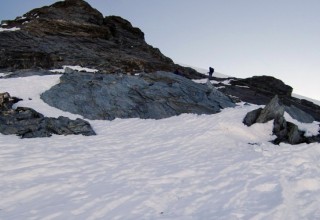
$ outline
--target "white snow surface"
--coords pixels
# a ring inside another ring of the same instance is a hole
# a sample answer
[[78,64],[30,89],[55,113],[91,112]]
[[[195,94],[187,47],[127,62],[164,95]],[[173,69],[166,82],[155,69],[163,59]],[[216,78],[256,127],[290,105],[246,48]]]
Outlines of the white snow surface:
[[71,68],[69,69],[75,70],[81,72],[79,71],[88,72],[94,73],[99,71],[97,69],[93,69],[79,66],[80,65],[72,66],[68,65],[64,65],[62,69],[56,69],[50,70],[51,72],[60,73],[64,73],[66,68]]
[[9,31],[17,31],[21,29],[16,27],[8,28],[4,28],[0,27],[0,32]]
[[[247,112],[260,106],[241,104],[235,108],[224,109],[221,113],[210,115],[202,115],[186,114],[161,120],[119,119],[111,121],[89,121],[98,135],[89,137],[81,136],[54,136],[49,138],[21,139],[12,135],[0,135],[0,219],[57,219],[61,220],[96,219],[176,219],[180,220],[203,219],[320,219],[320,144],[302,144],[293,146],[285,144],[277,146],[270,143],[272,139],[272,122],[258,124],[248,127],[242,124],[242,120]],[[55,116],[64,115],[73,118],[78,117],[49,106],[40,99],[40,94],[59,82],[59,75],[52,76],[36,76],[13,79],[0,79],[0,92],[8,91],[12,96],[17,96],[25,99],[18,105],[31,107],[47,116]]]

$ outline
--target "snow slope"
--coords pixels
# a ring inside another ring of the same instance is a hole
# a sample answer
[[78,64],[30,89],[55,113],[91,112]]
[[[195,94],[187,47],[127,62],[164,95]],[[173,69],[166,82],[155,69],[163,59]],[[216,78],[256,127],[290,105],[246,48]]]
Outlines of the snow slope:
[[[304,144],[293,146],[282,144],[278,147],[267,142],[274,138],[271,134],[272,122],[245,127],[241,121],[247,112],[258,107],[254,105],[250,106],[242,104],[235,108],[225,109],[221,113],[213,115],[200,115],[186,114],[161,120],[119,119],[112,121],[90,121],[98,135],[90,137],[78,136],[54,136],[50,138],[20,139],[15,136],[0,136],[0,219],[47,219],[86,219],[176,219],[180,220],[199,219],[320,219],[320,144]],[[14,79],[0,79],[0,92],[7,91],[12,95],[25,98],[19,105],[32,107],[48,116],[64,115],[75,118],[78,117],[51,107],[42,102],[39,97],[42,92],[59,82],[59,75],[52,76],[36,76]],[[312,130],[320,123],[303,126]]]

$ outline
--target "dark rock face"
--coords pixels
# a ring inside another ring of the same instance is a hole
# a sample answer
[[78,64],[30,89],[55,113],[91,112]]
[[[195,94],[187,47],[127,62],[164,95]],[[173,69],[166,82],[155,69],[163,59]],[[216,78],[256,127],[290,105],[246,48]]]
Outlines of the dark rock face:
[[172,72],[179,69],[181,74],[189,78],[203,78],[203,75],[190,68],[185,68],[175,64],[171,59],[163,55],[160,50],[149,45],[145,41],[144,34],[140,29],[133,27],[128,21],[116,16],[103,17],[101,13],[82,0],[66,0],[41,8],[35,9],[12,21],[4,21],[2,27],[5,28],[17,27],[22,29],[18,31],[8,32],[0,32],[0,69],[6,69],[10,71],[21,69],[43,68],[47,69],[52,68],[59,68],[63,65],[79,65],[87,67],[93,67],[105,73],[124,73],[151,72],[160,70]]
[[267,93],[282,95],[287,96],[291,96],[293,88],[285,84],[280,80],[270,76],[252,76],[254,77],[244,79],[236,80],[231,82],[232,85],[245,86],[250,86],[250,88],[255,88],[261,90],[259,91],[264,91]]
[[299,121],[299,122],[306,123],[311,123],[315,120],[312,116],[298,108],[294,106],[285,106],[285,111],[293,118]]
[[304,134],[305,132],[299,130],[297,125],[286,121],[284,117],[284,111],[286,107],[281,102],[276,95],[266,106],[264,109],[259,108],[248,113],[247,114],[244,119],[243,122],[245,125],[250,126],[255,123],[265,123],[271,120],[274,120],[273,134],[274,134],[278,137],[272,143],[278,144],[282,142],[292,144],[319,142],[318,136],[314,137],[305,137]]
[[[320,121],[320,106],[306,100],[301,100],[297,98],[291,96],[292,88],[281,81],[273,77],[267,76],[255,76],[250,78],[244,79],[240,79],[232,78],[231,85],[225,85],[224,88],[218,89],[222,92],[233,97],[238,97],[242,101],[260,105],[267,105],[276,94],[285,106],[288,106],[287,111],[292,117],[302,122],[306,122],[312,120],[312,118],[317,121]],[[302,116],[303,113],[310,115],[311,116]],[[298,112],[295,110],[297,109],[302,110]],[[298,113],[301,116],[296,117]]]
[[190,80],[172,73],[164,72],[158,72],[147,74],[140,74],[139,76],[117,75],[111,75],[80,73],[66,74],[61,77],[61,82],[40,96],[45,102],[54,107],[83,116],[90,119],[104,119],[111,120],[117,118],[144,118],[159,119],[177,115],[184,113],[211,114],[219,112],[221,108],[232,107],[236,105],[230,99],[219,91],[213,92],[208,86],[195,83]]
[[11,97],[8,93],[0,94],[0,133],[7,135],[15,134],[23,138],[45,137],[49,137],[53,134],[64,135],[76,134],[76,135],[80,134],[88,136],[91,135],[95,135],[95,133],[91,127],[89,123],[81,119],[71,120],[65,117],[53,118],[44,117],[43,115],[30,108],[19,107],[16,109],[12,109],[13,100],[17,100],[17,98]]

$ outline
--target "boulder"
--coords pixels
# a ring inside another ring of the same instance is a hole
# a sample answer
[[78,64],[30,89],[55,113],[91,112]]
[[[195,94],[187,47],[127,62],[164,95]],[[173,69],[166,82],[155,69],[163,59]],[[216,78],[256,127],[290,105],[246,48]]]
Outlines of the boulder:
[[206,114],[213,114],[219,112],[223,108],[236,106],[232,100],[220,92],[212,89],[205,85],[196,83],[184,77],[168,72],[156,72],[148,74],[143,73],[134,76],[119,74],[101,74],[79,73],[64,74],[60,79],[60,83],[56,85],[49,90],[41,94],[41,98],[47,103],[52,106],[72,113],[81,115],[89,119],[104,120],[112,120],[116,118],[129,118],[160,119],[178,115],[183,113]]
[[[23,138],[45,137],[49,137],[53,134],[61,135],[80,134],[87,136],[95,134],[89,123],[81,119],[71,120],[65,117],[53,118],[44,117],[43,115],[30,108],[20,107],[12,110],[12,104],[10,95],[8,93],[4,93],[3,97],[5,97],[4,100],[0,106],[0,133],[6,135],[10,135],[15,134]],[[1,100],[1,94],[0,96],[0,102]]]

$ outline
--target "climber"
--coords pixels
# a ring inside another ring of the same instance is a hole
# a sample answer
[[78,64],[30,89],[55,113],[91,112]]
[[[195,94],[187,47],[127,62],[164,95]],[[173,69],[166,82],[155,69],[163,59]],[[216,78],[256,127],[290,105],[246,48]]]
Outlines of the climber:
[[209,68],[209,73],[208,71],[209,77],[209,79],[211,79],[214,72],[214,68],[210,67]]

